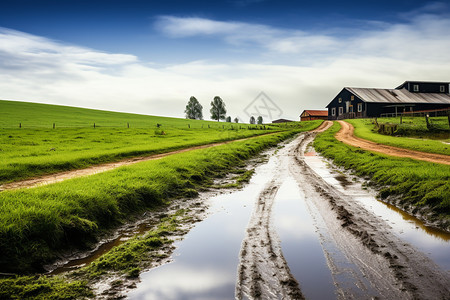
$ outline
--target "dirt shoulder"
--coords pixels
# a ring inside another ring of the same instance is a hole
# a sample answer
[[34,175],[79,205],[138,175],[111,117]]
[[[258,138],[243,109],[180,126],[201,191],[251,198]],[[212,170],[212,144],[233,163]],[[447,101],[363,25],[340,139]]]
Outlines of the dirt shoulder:
[[363,139],[354,136],[354,127],[350,124],[344,121],[338,121],[341,125],[341,130],[337,133],[335,137],[340,141],[352,146],[362,148],[362,149],[379,153],[393,156],[409,158],[430,162],[443,164],[450,165],[450,156],[441,154],[428,153],[390,146],[381,144]]

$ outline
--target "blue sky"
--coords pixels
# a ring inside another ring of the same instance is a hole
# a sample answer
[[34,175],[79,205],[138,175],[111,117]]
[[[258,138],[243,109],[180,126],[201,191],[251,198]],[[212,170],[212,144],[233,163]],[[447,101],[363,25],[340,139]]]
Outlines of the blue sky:
[[185,104],[191,95],[195,95],[204,106],[204,114],[208,119],[209,103],[216,94],[225,100],[230,115],[248,121],[244,109],[263,90],[281,109],[280,117],[296,119],[303,109],[323,109],[343,86],[378,87],[393,88],[405,80],[427,80],[450,81],[450,1],[282,1],[260,0],[200,1],[153,1],[15,0],[1,0],[0,5],[0,99],[20,100],[150,114],[182,117]]

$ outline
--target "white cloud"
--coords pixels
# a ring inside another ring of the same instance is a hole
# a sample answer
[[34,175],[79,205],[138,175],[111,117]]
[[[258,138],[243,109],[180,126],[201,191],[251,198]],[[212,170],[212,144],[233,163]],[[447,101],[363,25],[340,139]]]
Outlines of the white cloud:
[[245,49],[252,59],[240,60],[238,55],[228,57],[212,58],[159,67],[150,67],[133,55],[109,53],[72,45],[16,31],[0,28],[0,99],[11,99],[78,106],[112,110],[182,117],[184,108],[190,96],[195,95],[204,106],[204,115],[208,119],[209,103],[216,94],[223,98],[232,117],[238,116],[247,121],[243,109],[263,90],[283,111],[282,117],[296,119],[303,109],[323,109],[343,86],[378,87],[393,88],[405,80],[427,80],[448,81],[450,65],[450,19],[436,15],[425,14],[416,16],[410,23],[384,25],[348,33],[345,37],[324,33],[310,33],[297,30],[288,30],[261,25],[238,22],[226,22],[197,18],[162,17],[158,21],[158,27],[163,33],[172,37],[189,39],[196,36],[207,36],[221,39],[233,49]]

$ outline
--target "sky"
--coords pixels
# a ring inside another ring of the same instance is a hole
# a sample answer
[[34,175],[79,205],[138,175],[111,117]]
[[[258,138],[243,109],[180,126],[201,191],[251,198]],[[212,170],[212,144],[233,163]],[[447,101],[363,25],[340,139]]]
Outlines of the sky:
[[66,105],[98,109],[175,117],[184,117],[184,109],[190,97],[195,96],[202,105],[205,119],[210,119],[210,102],[219,95],[227,106],[227,115],[247,123],[250,115],[262,115],[265,122],[280,118],[297,120],[304,109],[323,109],[343,87],[363,87],[394,88],[407,80],[450,81],[450,1],[385,0],[371,1],[331,1],[235,0],[213,1],[77,0],[1,0],[0,5],[0,99]]

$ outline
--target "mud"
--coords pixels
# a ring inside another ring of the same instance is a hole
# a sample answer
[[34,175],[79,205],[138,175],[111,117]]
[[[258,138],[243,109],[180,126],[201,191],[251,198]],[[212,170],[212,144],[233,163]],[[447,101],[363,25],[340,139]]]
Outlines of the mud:
[[[363,206],[351,197],[340,192],[321,178],[305,163],[303,154],[306,147],[314,137],[314,134],[306,134],[293,151],[295,166],[291,166],[290,171],[294,173],[300,188],[304,190],[306,197],[320,214],[325,225],[329,236],[346,256],[348,260],[357,266],[371,286],[366,295],[355,294],[349,289],[340,289],[339,293],[343,298],[378,297],[384,298],[429,299],[445,299],[450,293],[448,285],[450,278],[448,273],[442,270],[425,255],[393,234],[383,219],[366,210]],[[331,254],[329,258],[329,266],[336,265]],[[339,282],[335,283],[339,287]]]
[[275,196],[281,184],[278,180],[272,180],[264,189],[259,196],[249,224],[247,228],[247,234],[243,241],[240,256],[240,263],[238,269],[238,278],[236,288],[236,298],[241,299],[245,297],[252,299],[304,299],[297,281],[292,275],[282,252],[276,232],[272,229],[271,218],[273,205]]
[[338,121],[342,127],[340,131],[336,134],[336,138],[340,141],[355,147],[358,147],[366,150],[389,155],[394,156],[426,161],[430,162],[443,164],[450,165],[450,156],[448,155],[429,153],[417,151],[385,145],[362,139],[353,135],[354,127],[350,124],[344,121]]

